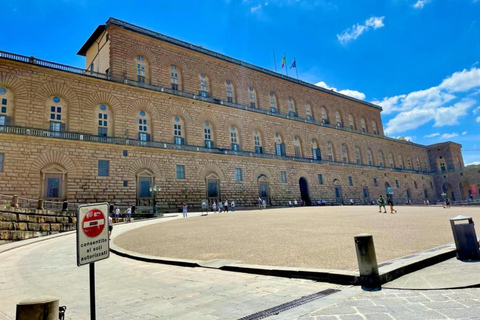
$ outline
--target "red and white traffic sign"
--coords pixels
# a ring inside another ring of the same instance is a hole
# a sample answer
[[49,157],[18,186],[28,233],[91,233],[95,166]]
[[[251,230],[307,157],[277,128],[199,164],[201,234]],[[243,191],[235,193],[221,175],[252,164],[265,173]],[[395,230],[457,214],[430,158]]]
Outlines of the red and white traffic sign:
[[109,222],[108,217],[108,203],[99,203],[95,204],[79,205],[77,212],[77,265],[79,266],[92,263],[109,257],[109,228],[107,227]]
[[104,228],[106,224],[105,217],[102,211],[95,209],[91,209],[84,217],[82,223],[82,231],[89,237],[96,237],[100,235]]

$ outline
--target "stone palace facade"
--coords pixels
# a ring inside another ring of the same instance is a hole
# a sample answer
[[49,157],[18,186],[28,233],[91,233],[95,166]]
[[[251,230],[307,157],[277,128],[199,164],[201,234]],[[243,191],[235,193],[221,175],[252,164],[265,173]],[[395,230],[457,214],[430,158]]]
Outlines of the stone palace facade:
[[71,202],[89,202],[106,201],[120,205],[152,206],[154,199],[161,208],[174,207],[185,201],[198,207],[202,199],[234,200],[240,205],[254,205],[259,196],[271,205],[283,205],[292,199],[317,200],[339,203],[353,199],[358,203],[368,203],[389,191],[397,203],[410,200],[414,203],[439,200],[443,192],[458,200],[468,198],[471,185],[463,180],[461,146],[451,142],[425,146],[384,136],[379,106],[312,85],[110,17],[105,25],[99,26],[77,54],[86,57],[86,68],[82,69],[0,51],[0,194],[60,201],[66,198]]

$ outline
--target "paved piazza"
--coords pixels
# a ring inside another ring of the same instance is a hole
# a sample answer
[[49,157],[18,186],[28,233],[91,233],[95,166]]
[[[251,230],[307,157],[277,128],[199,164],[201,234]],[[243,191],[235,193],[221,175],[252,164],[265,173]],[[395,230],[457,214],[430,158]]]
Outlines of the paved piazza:
[[471,216],[480,224],[480,212],[477,207],[453,207],[447,210],[439,206],[397,206],[398,214],[378,213],[377,206],[336,206],[334,207],[310,207],[256,210],[222,214],[210,214],[205,217],[196,216],[186,219],[178,219],[163,223],[154,224],[122,234],[115,239],[115,244],[128,250],[150,255],[174,258],[202,260],[225,259],[239,261],[246,264],[252,264],[289,267],[301,267],[352,270],[358,269],[354,243],[354,236],[361,233],[371,233],[374,237],[377,259],[379,263],[454,242],[449,219],[459,215]]

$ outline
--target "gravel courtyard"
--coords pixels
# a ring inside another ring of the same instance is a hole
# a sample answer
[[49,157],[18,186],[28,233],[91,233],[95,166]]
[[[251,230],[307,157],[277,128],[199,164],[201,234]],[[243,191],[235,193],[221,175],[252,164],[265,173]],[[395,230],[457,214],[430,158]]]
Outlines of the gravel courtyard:
[[125,233],[115,239],[115,244],[128,250],[150,255],[173,258],[202,260],[227,259],[251,264],[292,267],[354,270],[358,269],[354,244],[354,236],[361,233],[373,234],[378,263],[454,242],[449,219],[458,215],[471,216],[478,224],[480,220],[480,207],[454,207],[447,209],[437,206],[398,206],[398,214],[378,213],[377,206],[339,206],[337,207],[311,207],[240,211],[233,213],[211,214],[203,217],[197,216],[160,223],[148,226]]

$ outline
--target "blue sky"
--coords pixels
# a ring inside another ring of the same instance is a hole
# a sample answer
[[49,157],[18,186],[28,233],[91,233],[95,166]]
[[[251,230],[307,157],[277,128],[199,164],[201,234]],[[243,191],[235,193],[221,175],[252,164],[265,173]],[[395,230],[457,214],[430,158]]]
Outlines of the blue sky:
[[[449,140],[462,144],[465,164],[480,162],[480,0],[364,0],[360,1],[332,0],[236,0],[119,1],[111,2],[99,0],[39,1],[3,0],[3,30],[0,34],[0,50],[26,55],[84,68],[84,58],[75,54],[98,25],[105,23],[110,16],[198,45],[274,71],[272,49],[276,51],[277,70],[281,73],[280,65],[283,54],[287,55],[288,66],[296,57],[299,79],[330,88],[381,105],[384,109],[382,116],[386,135],[393,137],[404,136],[416,143],[431,144]],[[295,75],[294,69],[289,69],[289,75]]]

